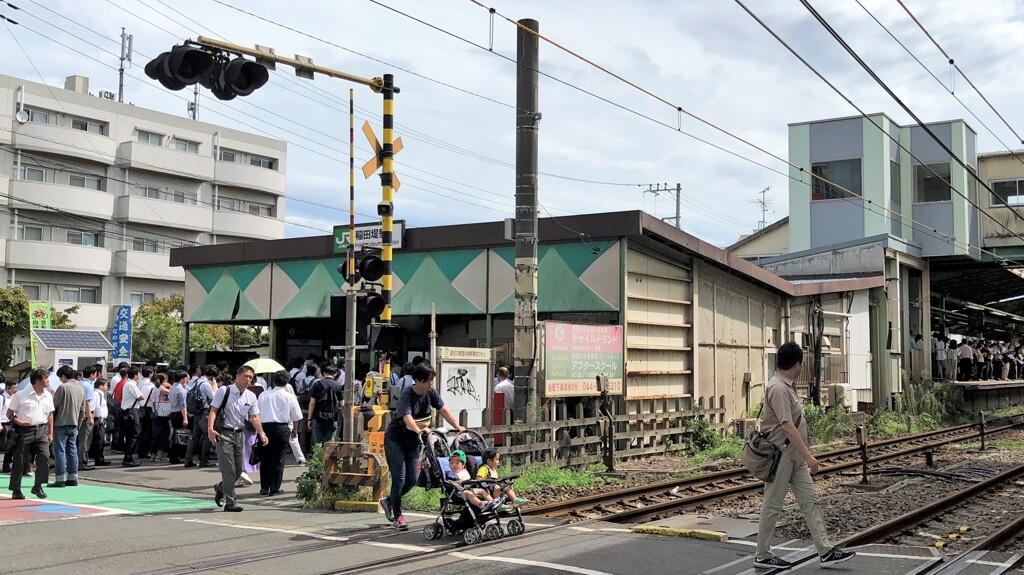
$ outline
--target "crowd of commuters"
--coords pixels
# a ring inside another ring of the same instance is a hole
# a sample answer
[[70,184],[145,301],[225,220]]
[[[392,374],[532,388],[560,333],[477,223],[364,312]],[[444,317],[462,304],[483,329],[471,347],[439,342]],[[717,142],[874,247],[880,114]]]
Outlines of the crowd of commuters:
[[[298,465],[305,465],[314,444],[326,442],[340,434],[340,417],[344,403],[344,373],[334,362],[313,355],[293,360],[288,371],[256,375],[251,368],[231,368],[226,362],[176,369],[153,365],[137,367],[121,363],[107,380],[104,365],[85,366],[80,370],[61,365],[55,372],[37,368],[21,381],[0,382],[0,447],[3,453],[3,473],[11,473],[9,488],[16,499],[25,498],[20,484],[25,476],[35,480],[30,493],[45,499],[45,488],[77,487],[80,473],[111,464],[107,457],[119,453],[123,467],[138,467],[144,459],[156,464],[209,467],[220,466],[222,480],[216,488],[218,504],[225,500],[227,511],[241,510],[234,499],[234,486],[254,485],[249,473],[259,471],[261,495],[280,495],[286,454],[290,453]],[[249,464],[249,455],[257,443],[262,447],[260,464]],[[55,476],[49,482],[50,468]]]
[[[1024,380],[1024,346],[1015,340],[1009,342],[990,340],[962,338],[958,340],[935,333],[932,337],[932,373],[935,378],[962,381],[1009,380]],[[923,348],[923,340],[919,334],[915,339],[914,347]]]

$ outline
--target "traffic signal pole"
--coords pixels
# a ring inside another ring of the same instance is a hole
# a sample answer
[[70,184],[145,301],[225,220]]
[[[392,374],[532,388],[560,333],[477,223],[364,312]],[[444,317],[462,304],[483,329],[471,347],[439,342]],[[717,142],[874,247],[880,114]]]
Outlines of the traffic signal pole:
[[[311,79],[317,74],[366,86],[376,93],[383,93],[383,139],[380,159],[382,166],[381,182],[382,188],[382,201],[378,206],[378,213],[381,217],[382,237],[382,258],[385,268],[381,292],[386,306],[380,318],[384,322],[391,322],[393,204],[394,190],[393,186],[394,126],[393,112],[394,96],[400,90],[394,86],[394,77],[390,74],[370,79],[315,64],[310,59],[299,56],[293,58],[277,55],[273,49],[260,46],[251,48],[207,37],[201,35],[195,43],[206,49],[217,49],[255,58],[257,63],[271,69],[280,64],[294,68],[297,76]],[[359,404],[355,374],[357,295],[355,282],[354,159],[353,93],[350,88],[350,217],[349,246],[347,254],[348,283],[346,293],[346,330],[345,345],[346,349],[345,370],[346,375],[345,398],[346,407],[343,411],[343,441],[354,442],[357,437],[354,414],[354,407]],[[389,365],[385,362],[385,381],[387,381]]]

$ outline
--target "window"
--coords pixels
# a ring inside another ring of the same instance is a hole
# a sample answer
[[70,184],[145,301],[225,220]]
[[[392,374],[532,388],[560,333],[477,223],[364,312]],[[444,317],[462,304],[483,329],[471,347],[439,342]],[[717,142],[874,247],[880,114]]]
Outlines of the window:
[[174,191],[173,194],[173,200],[174,202],[192,205],[197,205],[197,194],[194,192]]
[[199,143],[191,141],[175,138],[175,148],[176,150],[189,153],[198,154],[199,148]]
[[251,165],[265,168],[275,170],[277,169],[277,160],[272,158],[264,157],[256,155],[252,155],[250,158],[250,163]]
[[45,169],[39,167],[22,165],[19,173],[18,174],[18,179],[23,180],[41,182],[45,182]]
[[49,113],[37,110],[33,110],[25,109],[29,116],[29,122],[45,124],[49,124]]
[[812,185],[812,201],[848,198],[862,193],[861,159],[853,159],[826,162],[820,162],[812,164],[812,174],[829,181],[831,184],[814,177]]
[[31,284],[20,284],[20,286],[25,293],[29,300],[36,301],[40,300],[40,286]]
[[97,233],[89,232],[69,231],[66,232],[67,243],[71,244],[89,246],[102,246],[101,238]]
[[61,301],[77,303],[97,303],[97,292],[96,288],[80,287],[71,287],[67,288],[63,288]]
[[134,292],[130,294],[131,300],[131,306],[135,309],[137,309],[145,303],[149,303],[155,300],[155,293],[145,292]]
[[894,161],[890,161],[890,182],[891,202],[898,204],[902,204],[901,176],[900,171],[900,165]]
[[217,210],[236,211],[240,211],[242,201],[229,198],[219,197],[217,200]]
[[145,131],[141,130],[138,130],[138,142],[151,145],[158,146],[162,146],[162,139],[164,137],[158,134]]
[[18,239],[23,240],[42,241],[42,235],[43,229],[42,227],[34,226],[19,225],[17,230],[18,234]]
[[931,202],[951,201],[950,163],[941,164],[919,165],[914,167],[915,180],[914,199],[918,203]]
[[87,120],[77,119],[72,119],[72,128],[75,129],[95,133],[101,135],[106,135],[106,126],[100,123]]
[[989,183],[993,193],[990,198],[990,207],[1002,207],[1006,204],[1013,206],[1024,205],[1024,180],[1009,180],[1007,181],[994,181]]
[[249,203],[248,208],[248,212],[253,215],[261,216],[266,217],[271,217],[272,213],[272,206],[261,204]]
[[238,162],[241,157],[241,153],[233,150],[221,148],[220,150],[219,159],[226,162]]
[[135,194],[141,197],[155,199],[159,199],[161,194],[159,188],[150,186],[136,186],[135,190]]
[[85,188],[100,191],[102,190],[102,180],[98,177],[74,174],[70,174],[69,177],[69,185],[72,186]]
[[138,238],[134,238],[132,244],[132,249],[135,251],[155,253],[159,253],[159,243],[156,239]]

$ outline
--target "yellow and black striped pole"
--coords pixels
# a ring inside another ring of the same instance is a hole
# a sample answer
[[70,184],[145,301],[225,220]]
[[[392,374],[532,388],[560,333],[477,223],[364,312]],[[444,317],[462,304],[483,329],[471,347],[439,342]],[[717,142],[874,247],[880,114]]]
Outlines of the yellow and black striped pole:
[[392,315],[392,256],[393,208],[393,158],[394,128],[393,118],[394,110],[394,95],[395,91],[393,74],[384,74],[383,79],[383,137],[381,154],[382,172],[381,176],[382,190],[382,203],[379,210],[381,217],[381,237],[382,243],[381,256],[384,266],[384,272],[381,291],[385,306],[380,318],[382,323],[390,323]]
[[[350,187],[349,193],[350,199],[350,214],[349,244],[347,252],[348,286],[349,291],[356,291],[355,268],[355,196],[354,185],[355,181],[354,160],[354,90],[350,89],[349,97],[350,135],[350,147],[349,151],[350,157],[350,169],[349,173]],[[354,353],[353,349],[350,353]]]

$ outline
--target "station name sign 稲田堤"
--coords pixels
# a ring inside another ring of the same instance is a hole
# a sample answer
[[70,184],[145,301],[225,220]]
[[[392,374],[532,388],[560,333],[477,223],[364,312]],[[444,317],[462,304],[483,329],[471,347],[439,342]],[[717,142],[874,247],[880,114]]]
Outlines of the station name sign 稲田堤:
[[[375,249],[380,249],[382,245],[381,233],[382,229],[381,223],[361,223],[355,226],[355,234],[356,238],[355,245],[357,251],[368,248]],[[337,254],[346,252],[348,248],[350,227],[346,225],[334,226],[333,235],[333,252]],[[405,226],[403,220],[393,221],[392,240],[392,249],[401,249]]]

